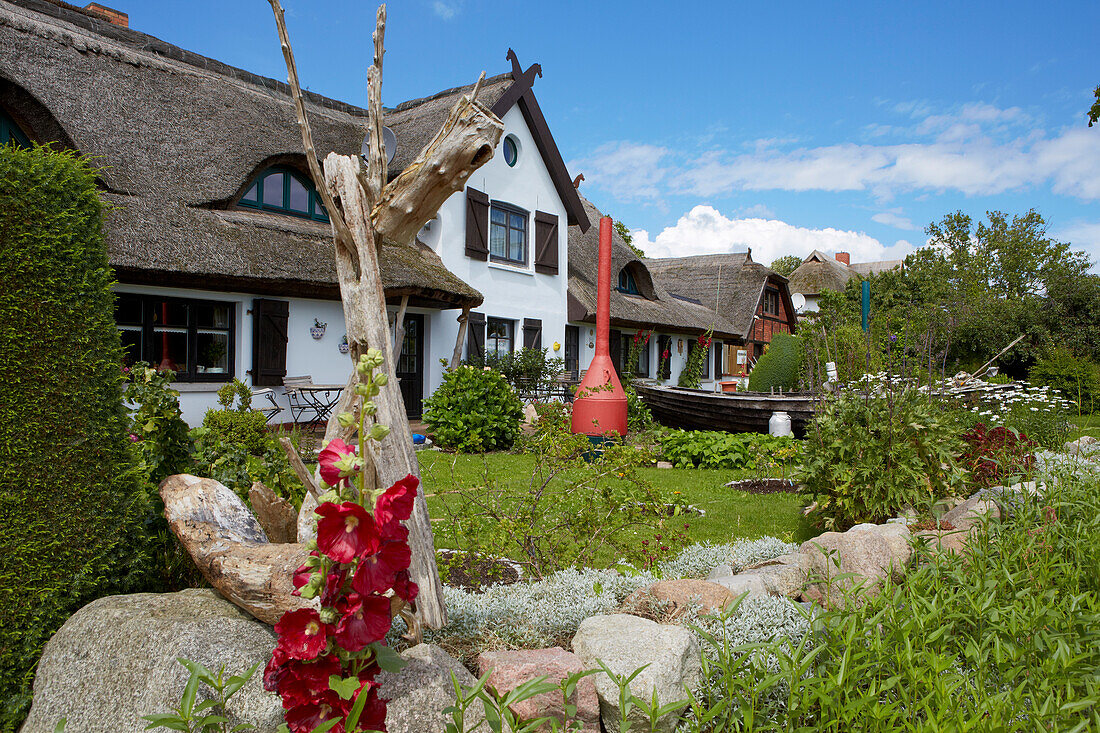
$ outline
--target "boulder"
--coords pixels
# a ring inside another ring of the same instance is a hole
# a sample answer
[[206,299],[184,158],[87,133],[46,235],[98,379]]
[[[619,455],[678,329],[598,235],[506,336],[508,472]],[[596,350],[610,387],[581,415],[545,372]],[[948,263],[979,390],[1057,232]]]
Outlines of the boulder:
[[[436,645],[420,644],[400,654],[410,663],[397,673],[382,672],[378,677],[380,695],[388,700],[386,723],[389,733],[424,733],[444,730],[451,716],[443,711],[456,702],[451,674],[453,673],[462,687],[469,688],[477,681],[461,662]],[[483,710],[480,703],[475,703],[467,712],[465,719],[468,731],[473,731],[472,725],[482,717]],[[481,732],[489,730],[483,725],[475,729]]]
[[238,674],[259,663],[260,667],[246,685],[230,701],[228,712],[232,726],[243,722],[253,724],[259,732],[274,732],[283,721],[283,711],[279,697],[262,689],[262,673],[277,640],[271,628],[248,615],[210,589],[190,589],[176,593],[109,596],[90,603],[69,618],[45,646],[35,677],[33,705],[21,733],[53,733],[59,718],[67,717],[67,731],[86,733],[138,733],[148,725],[140,716],[168,712],[178,704],[190,672],[175,660],[179,656],[199,663],[216,672],[223,664],[228,674]]
[[742,573],[733,573],[728,565],[719,565],[708,575],[707,582],[719,585],[726,588],[735,599],[748,594],[761,595],[768,595],[768,590],[761,576]]
[[954,507],[943,516],[942,521],[949,523],[957,529],[964,530],[971,528],[987,516],[993,519],[1000,519],[1000,512],[996,503],[985,498],[979,493]]
[[[569,675],[586,669],[579,657],[558,647],[548,649],[484,652],[478,656],[479,673],[483,675],[492,670],[488,683],[499,695],[503,696],[530,680],[545,676],[549,683],[558,684]],[[600,707],[593,676],[587,676],[578,683],[571,702],[577,709],[573,720],[580,724],[580,733],[600,733]],[[528,721],[548,715],[564,722],[565,716],[563,695],[558,691],[550,691],[512,705],[512,712]],[[549,731],[549,723],[542,728]]]
[[754,578],[759,578],[766,592],[772,595],[798,599],[805,587],[812,564],[811,557],[803,552],[786,554],[748,566],[740,574]]
[[658,582],[634,592],[626,600],[627,604],[639,602],[647,596],[663,604],[671,604],[669,609],[672,618],[678,618],[693,604],[700,605],[702,614],[719,613],[734,602],[735,597],[728,588],[716,583],[695,579],[679,579]]
[[[900,573],[911,557],[910,532],[904,524],[892,523],[883,525],[859,524],[844,532],[827,532],[803,544],[799,552],[808,556],[808,580],[812,581],[802,593],[805,598],[833,607],[844,603],[844,592],[862,583],[862,593],[876,593],[888,575]],[[854,574],[845,578],[835,579],[841,574]]]
[[914,537],[924,539],[932,553],[941,553],[962,554],[970,536],[971,530],[958,529],[954,530],[921,530],[915,533]]
[[[573,650],[587,668],[598,667],[601,660],[614,674],[628,676],[642,667],[646,667],[630,684],[630,690],[635,697],[650,701],[655,691],[661,705],[682,700],[687,705],[686,687],[693,687],[698,683],[701,669],[700,647],[695,635],[683,627],[661,625],[650,620],[625,614],[592,616],[582,622],[572,642]],[[619,688],[606,674],[596,674],[594,679],[599,699],[603,724],[608,733],[620,731]],[[681,708],[660,718],[656,730],[665,733],[674,732]],[[632,730],[648,730],[648,720],[635,708],[628,717],[633,723]]]

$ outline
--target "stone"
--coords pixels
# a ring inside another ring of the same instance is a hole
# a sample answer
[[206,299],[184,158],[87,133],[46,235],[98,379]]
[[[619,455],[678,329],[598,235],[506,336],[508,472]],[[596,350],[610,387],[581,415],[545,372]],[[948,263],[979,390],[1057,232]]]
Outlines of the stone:
[[[386,723],[389,733],[425,733],[429,731],[443,731],[451,717],[443,711],[456,702],[451,674],[453,673],[463,688],[471,688],[477,681],[461,662],[436,645],[422,643],[405,651],[400,656],[410,663],[397,673],[381,672],[378,677],[380,695],[388,700]],[[475,703],[467,711],[465,718],[468,731],[476,730],[472,727],[483,715],[481,703]],[[480,732],[488,731],[483,724],[475,729]]]
[[1100,458],[1100,440],[1092,436],[1084,435],[1074,441],[1068,442],[1065,445],[1066,452],[1071,455],[1089,459]]
[[534,426],[538,422],[539,418],[535,403],[530,402],[525,405],[523,410],[524,418],[524,425],[529,426]]
[[743,573],[734,574],[730,571],[723,574],[718,571],[729,566],[720,566],[708,576],[707,581],[722,586],[728,590],[735,599],[747,594],[762,595],[768,595],[768,589],[762,576]]
[[626,600],[626,604],[640,602],[646,595],[659,602],[671,604],[670,612],[672,618],[678,618],[693,604],[700,605],[702,614],[719,613],[734,602],[735,597],[727,588],[715,583],[696,579],[679,579],[658,582],[634,592]]
[[[579,657],[559,647],[546,649],[484,652],[478,656],[479,675],[484,675],[491,670],[488,685],[502,696],[531,680],[545,675],[549,683],[558,684],[569,675],[586,669]],[[587,676],[578,683],[571,702],[577,709],[572,721],[580,723],[580,733],[600,733],[600,707],[593,676]],[[559,690],[543,693],[511,706],[512,712],[526,720],[549,716],[565,722],[564,697]],[[549,730],[549,724],[544,724],[540,730]]]
[[750,577],[759,578],[766,592],[772,595],[791,598],[799,598],[806,584],[813,563],[810,555],[800,552],[786,554],[748,566],[740,574]]
[[233,726],[243,722],[253,724],[258,731],[275,731],[284,720],[280,697],[262,690],[262,673],[277,640],[271,628],[242,611],[210,589],[189,589],[177,593],[120,595],[101,598],[79,609],[46,644],[35,676],[33,705],[21,733],[52,733],[61,717],[67,718],[67,731],[86,733],[139,733],[148,725],[140,716],[168,712],[178,704],[190,672],[176,661],[177,656],[196,661],[215,672],[224,664],[227,674],[238,674],[258,663],[259,667],[247,684],[231,698],[227,712]]
[[978,523],[985,516],[994,519],[1000,519],[1000,512],[996,503],[985,498],[979,493],[956,506],[945,514],[941,521],[950,523],[957,529],[968,529]]
[[673,468],[673,464],[668,461],[657,461],[656,467],[660,469],[669,469]]
[[[844,592],[862,583],[861,593],[872,594],[877,592],[887,577],[901,572],[911,557],[910,530],[903,524],[859,524],[844,532],[827,532],[803,544],[799,552],[808,556],[808,578],[811,582],[802,593],[805,598],[833,607],[844,604]],[[854,575],[836,581],[836,576],[850,573]]]
[[971,530],[922,530],[915,533],[914,537],[923,538],[928,544],[928,548],[934,553],[963,554]]
[[[601,660],[614,674],[626,676],[647,665],[630,684],[630,690],[635,697],[650,701],[655,690],[661,705],[682,701],[687,705],[686,687],[691,689],[699,682],[701,667],[700,647],[695,635],[683,627],[662,625],[650,620],[624,614],[592,616],[582,622],[572,642],[573,650],[587,668],[598,667]],[[620,731],[619,688],[606,674],[596,674],[594,679],[600,703],[601,716],[605,729],[610,733]],[[660,718],[656,730],[660,733],[672,733],[675,729],[682,707]],[[648,730],[648,723],[641,712],[635,708],[629,715],[633,730]]]

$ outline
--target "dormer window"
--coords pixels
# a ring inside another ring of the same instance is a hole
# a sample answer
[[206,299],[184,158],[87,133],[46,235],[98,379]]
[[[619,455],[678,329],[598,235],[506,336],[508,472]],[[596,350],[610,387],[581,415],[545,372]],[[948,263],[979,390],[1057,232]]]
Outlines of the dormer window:
[[18,147],[32,147],[28,138],[19,127],[1,108],[0,110],[0,146],[4,146],[12,144]]
[[288,214],[324,222],[330,221],[313,184],[292,169],[277,167],[266,170],[245,193],[238,202],[240,206]]
[[624,267],[619,274],[618,290],[626,294],[637,295],[641,294],[633,274],[628,268]]

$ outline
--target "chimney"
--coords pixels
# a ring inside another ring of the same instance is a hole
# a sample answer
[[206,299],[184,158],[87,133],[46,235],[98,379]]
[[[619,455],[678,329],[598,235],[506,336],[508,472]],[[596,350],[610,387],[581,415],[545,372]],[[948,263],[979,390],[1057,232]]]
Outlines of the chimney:
[[850,266],[850,254],[847,252],[837,252],[835,255],[835,259],[846,266]]
[[114,25],[125,28],[129,28],[129,21],[128,14],[102,5],[96,2],[92,2],[84,7],[85,10],[108,21]]

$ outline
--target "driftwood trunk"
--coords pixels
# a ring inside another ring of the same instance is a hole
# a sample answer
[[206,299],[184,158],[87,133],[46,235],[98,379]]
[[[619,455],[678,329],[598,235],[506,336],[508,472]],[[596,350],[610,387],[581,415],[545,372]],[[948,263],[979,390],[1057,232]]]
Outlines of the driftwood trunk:
[[[383,240],[412,247],[415,235],[451,195],[462,190],[471,173],[492,158],[503,131],[503,124],[488,108],[476,101],[476,94],[461,97],[433,140],[395,180],[387,184],[387,165],[382,143],[382,117],[381,88],[385,5],[379,9],[374,39],[374,64],[368,69],[369,153],[365,169],[360,156],[330,153],[325,159],[323,181],[316,168],[316,159],[279,0],[269,0],[276,16],[306,152],[315,183],[330,214],[334,234],[337,268],[352,364],[370,347],[383,352],[390,383],[375,399],[378,409],[376,419],[392,431],[372,456],[378,486],[388,486],[407,474],[420,475],[395,370],[397,357],[391,341],[378,257]],[[408,526],[413,557],[410,574],[421,590],[415,605],[425,625],[439,629],[447,622],[426,501],[419,491]],[[338,437],[350,439],[352,431],[339,425],[338,414],[350,411],[355,399],[353,389],[346,389],[326,428],[326,440]],[[299,543],[312,535],[314,500],[307,496],[299,516]],[[358,379],[353,373],[347,384],[352,388]]]
[[[389,436],[376,444],[368,440],[365,475],[368,488],[391,485],[408,474],[420,475],[395,370],[398,345],[391,342],[378,256],[383,241],[411,247],[416,233],[452,194],[463,189],[470,174],[491,158],[504,130],[501,121],[473,95],[461,97],[436,137],[395,180],[387,185],[386,157],[382,147],[381,77],[386,6],[379,8],[374,39],[374,63],[368,71],[370,153],[365,167],[359,155],[328,154],[322,175],[315,151],[280,2],[269,0],[275,16],[308,165],[331,222],[352,368],[346,388],[326,428],[326,441],[338,437],[350,440],[355,430],[340,426],[337,416],[353,410],[358,376],[353,366],[370,347],[382,351],[389,382],[374,399],[378,409],[375,420],[391,429]],[[231,491],[216,481],[181,474],[165,479],[160,488],[169,524],[206,578],[230,601],[272,625],[287,611],[309,604],[292,594],[292,575],[308,555],[304,543],[315,534],[318,479],[312,477],[288,440],[281,441],[294,469],[308,490],[297,518],[297,544],[272,544],[254,515]],[[426,502],[422,490],[416,497],[413,513],[407,524],[412,555],[410,575],[420,588],[416,604],[420,620],[431,628],[441,628],[447,620]],[[279,526],[285,508],[257,488],[256,497],[273,526]],[[417,620],[408,618],[410,630],[418,636]],[[409,302],[402,299],[402,313]]]
[[170,476],[161,483],[160,490],[169,527],[189,553],[204,576],[221,594],[260,620],[273,625],[280,619],[284,612],[308,606],[309,602],[293,595],[292,575],[304,562],[309,553],[302,544],[272,544],[256,518],[231,490],[215,480],[181,474]]

